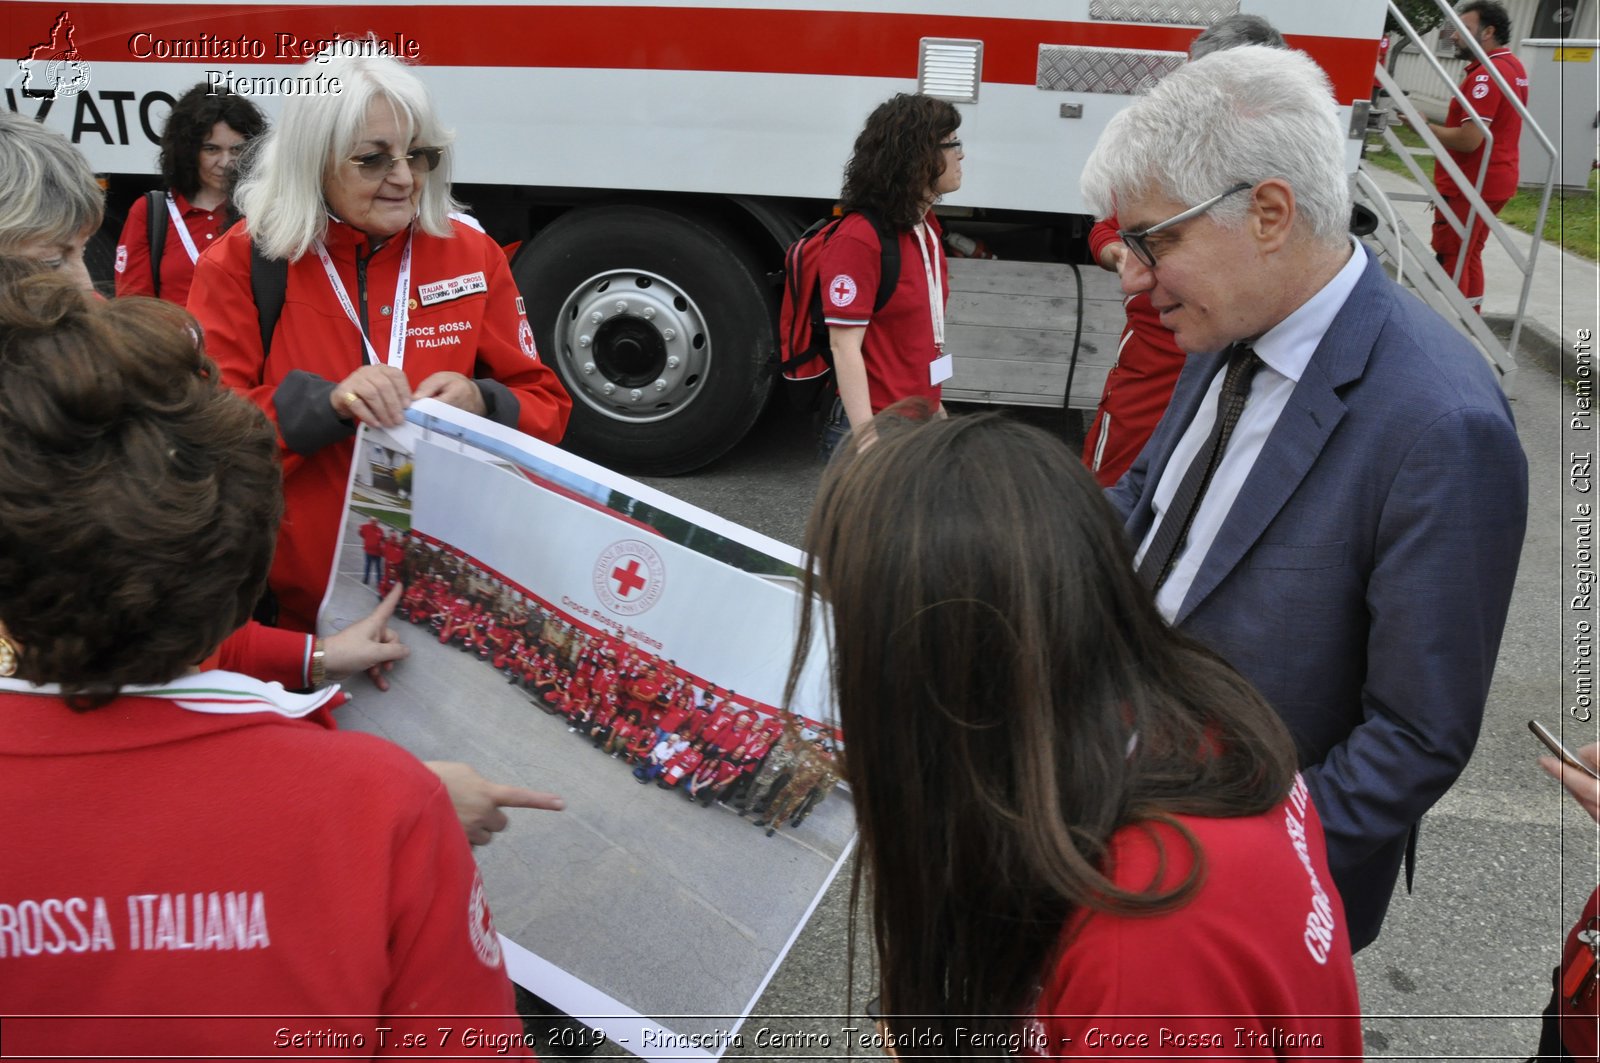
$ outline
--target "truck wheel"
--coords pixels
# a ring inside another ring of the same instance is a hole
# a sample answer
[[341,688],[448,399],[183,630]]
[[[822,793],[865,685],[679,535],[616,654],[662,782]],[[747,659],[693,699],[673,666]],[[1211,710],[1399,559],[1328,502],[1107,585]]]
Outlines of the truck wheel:
[[573,410],[564,445],[607,466],[645,474],[671,475],[696,469],[722,455],[744,436],[769,396],[775,365],[775,338],[770,291],[757,264],[732,236],[701,220],[642,205],[611,205],[570,210],[542,231],[517,260],[514,271],[542,351],[573,397]]

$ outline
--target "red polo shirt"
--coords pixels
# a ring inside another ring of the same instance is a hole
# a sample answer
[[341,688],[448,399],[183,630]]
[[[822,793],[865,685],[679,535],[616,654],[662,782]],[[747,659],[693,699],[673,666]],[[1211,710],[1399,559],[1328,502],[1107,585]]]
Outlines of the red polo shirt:
[[913,232],[899,234],[900,270],[895,290],[881,310],[874,311],[881,268],[881,246],[871,223],[863,214],[846,214],[832,238],[823,245],[818,261],[825,320],[831,326],[867,328],[861,345],[873,413],[905,397],[922,396],[937,405],[942,388],[931,383],[930,364],[940,353],[934,342],[927,267],[937,270],[939,282],[948,302],[948,273],[939,224],[931,212],[924,217],[931,240],[927,265]]
[[[1460,89],[1470,103],[1474,113],[1488,123],[1493,142],[1482,188],[1483,198],[1491,204],[1509,199],[1516,191],[1519,173],[1519,148],[1522,118],[1490,73],[1474,61],[1468,66]],[[1529,81],[1523,64],[1508,48],[1501,48],[1487,56],[1524,105],[1527,101]],[[1468,181],[1476,181],[1485,148],[1489,146],[1487,141],[1471,152],[1448,151]],[[1437,162],[1434,177],[1437,188],[1445,196],[1461,195],[1454,181]],[[1452,99],[1444,125],[1454,128],[1468,124],[1470,120],[1459,101]]]
[[[133,203],[119,239],[115,263],[115,292],[117,296],[138,295],[153,296],[158,294],[154,283],[149,250],[149,220],[147,199],[142,196]],[[186,304],[195,266],[190,260],[177,228],[165,212],[160,220],[165,222],[165,238],[160,267],[160,297],[182,306]],[[191,205],[183,195],[173,193],[174,203],[198,255],[202,254],[219,237],[226,215],[226,204],[208,210]]]

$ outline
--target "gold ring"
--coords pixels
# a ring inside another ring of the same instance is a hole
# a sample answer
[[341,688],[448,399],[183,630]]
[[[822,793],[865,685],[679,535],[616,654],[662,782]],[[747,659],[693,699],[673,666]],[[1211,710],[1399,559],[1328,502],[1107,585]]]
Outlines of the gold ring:
[[351,406],[361,398],[357,393],[350,391],[344,394],[343,398],[347,405],[347,406]]

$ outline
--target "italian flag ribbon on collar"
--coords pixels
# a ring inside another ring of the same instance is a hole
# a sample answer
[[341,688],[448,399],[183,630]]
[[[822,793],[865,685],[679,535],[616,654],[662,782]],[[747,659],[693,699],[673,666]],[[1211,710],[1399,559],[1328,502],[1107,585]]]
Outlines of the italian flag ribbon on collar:
[[[274,712],[289,718],[301,718],[325,706],[333,708],[343,703],[344,698],[339,685],[333,684],[308,694],[292,693],[276,682],[267,683],[233,672],[214,670],[184,676],[164,684],[123,686],[118,693],[120,697],[164,698],[188,711],[220,715]],[[17,679],[0,679],[0,691],[61,697],[60,684],[36,685]]]

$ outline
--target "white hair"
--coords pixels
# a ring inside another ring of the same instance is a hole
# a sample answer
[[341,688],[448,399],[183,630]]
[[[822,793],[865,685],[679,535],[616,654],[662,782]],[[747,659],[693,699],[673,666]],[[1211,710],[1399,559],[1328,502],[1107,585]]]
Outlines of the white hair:
[[[267,258],[299,259],[327,232],[328,210],[322,189],[333,167],[344,164],[361,141],[369,104],[378,99],[393,105],[405,145],[417,140],[419,146],[446,147],[454,135],[441,125],[427,87],[409,67],[393,56],[372,54],[342,55],[335,48],[304,64],[303,73],[340,82],[338,93],[290,96],[277,125],[257,141],[244,162],[244,173],[233,195],[255,244]],[[438,166],[426,176],[419,199],[417,221],[422,230],[436,236],[451,236],[450,212],[461,209],[450,194],[451,153],[446,150]],[[347,51],[351,41],[340,44]]]
[[[1216,52],[1176,70],[1109,122],[1080,177],[1083,196],[1100,218],[1115,215],[1117,198],[1157,196],[1194,206],[1245,180],[1253,184],[1272,178],[1284,179],[1294,191],[1297,219],[1319,241],[1332,244],[1348,240],[1351,200],[1345,165],[1345,129],[1338,116],[1329,81],[1319,66],[1302,52],[1255,45]],[[1234,229],[1243,224],[1250,198],[1237,195],[1223,201],[1209,215],[1220,225]]]
[[0,253],[12,252],[37,238],[60,244],[76,238],[83,230],[97,228],[102,224],[104,194],[87,160],[65,137],[20,114],[0,109],[0,205]]

